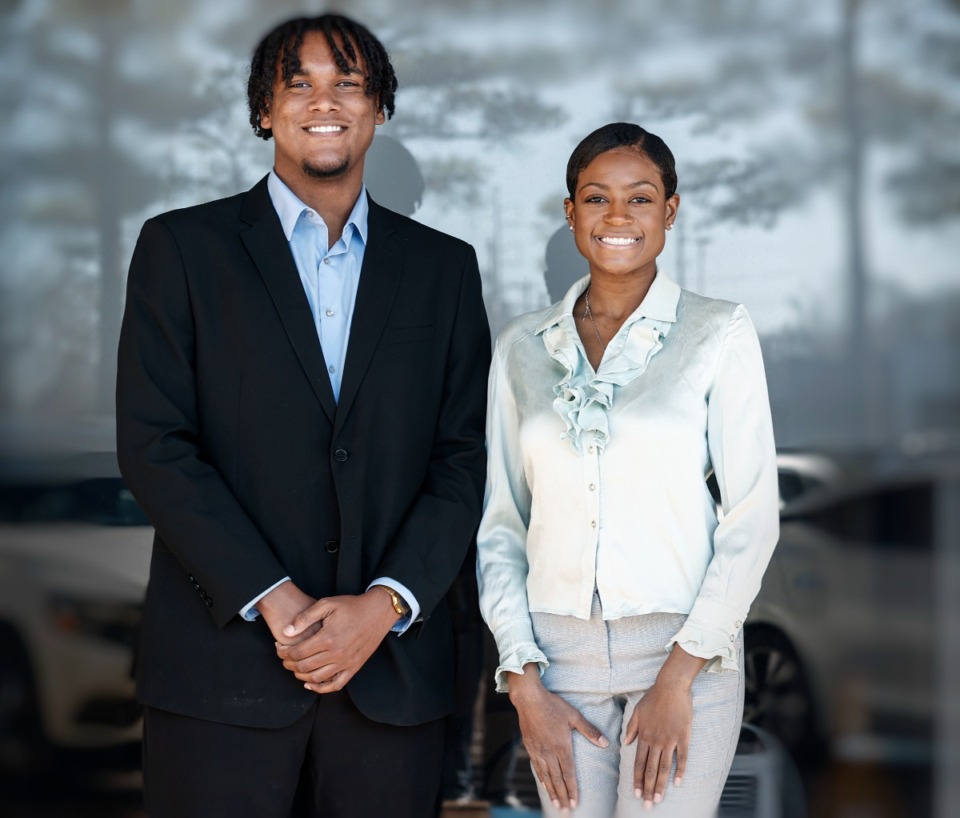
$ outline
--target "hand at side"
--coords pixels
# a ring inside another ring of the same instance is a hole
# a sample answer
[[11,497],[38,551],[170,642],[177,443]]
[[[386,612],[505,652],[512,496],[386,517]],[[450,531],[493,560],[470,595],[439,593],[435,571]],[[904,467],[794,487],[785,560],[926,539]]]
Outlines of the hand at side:
[[663,800],[674,756],[677,764],[674,786],[680,786],[685,771],[692,727],[692,707],[691,688],[693,680],[707,660],[692,656],[675,645],[654,683],[635,707],[629,721],[624,740],[626,746],[637,740],[637,753],[634,768],[634,782],[635,794],[650,806]]
[[518,713],[522,738],[536,773],[555,807],[562,809],[575,807],[578,800],[578,788],[574,769],[571,731],[576,730],[598,747],[607,747],[609,742],[594,725],[587,721],[579,711],[559,696],[546,690],[541,681],[537,663],[525,664],[523,674],[508,673],[509,696]]

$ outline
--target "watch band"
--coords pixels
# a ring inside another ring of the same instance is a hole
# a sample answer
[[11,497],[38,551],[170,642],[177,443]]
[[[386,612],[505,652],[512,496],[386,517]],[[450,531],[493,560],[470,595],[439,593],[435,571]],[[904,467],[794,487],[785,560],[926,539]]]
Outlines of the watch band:
[[384,585],[376,585],[380,588],[387,592],[391,599],[392,605],[395,611],[401,618],[410,614],[411,608],[404,599],[396,590]]

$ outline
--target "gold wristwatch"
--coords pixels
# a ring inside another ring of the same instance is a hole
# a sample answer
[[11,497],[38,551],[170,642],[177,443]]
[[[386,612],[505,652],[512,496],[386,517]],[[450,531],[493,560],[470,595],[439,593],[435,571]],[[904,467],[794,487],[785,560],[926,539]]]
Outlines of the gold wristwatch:
[[393,608],[400,618],[410,615],[410,607],[401,595],[393,589],[384,585],[378,585],[374,587],[381,588],[388,593],[391,599]]

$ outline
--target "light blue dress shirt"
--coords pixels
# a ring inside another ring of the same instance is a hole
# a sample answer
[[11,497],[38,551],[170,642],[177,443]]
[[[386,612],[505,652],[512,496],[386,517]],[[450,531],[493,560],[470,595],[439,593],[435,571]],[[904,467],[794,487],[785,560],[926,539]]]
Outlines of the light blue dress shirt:
[[[321,345],[335,399],[339,401],[343,371],[367,238],[369,207],[365,185],[361,190],[340,237],[330,248],[328,229],[321,216],[298,198],[294,192],[271,170],[267,180],[268,191],[286,237],[308,301]],[[383,577],[375,579],[368,587],[384,585],[398,592],[410,606],[412,612],[393,627],[395,631],[404,632],[419,615],[421,607],[410,590],[395,580]],[[263,592],[241,609],[240,615],[250,621],[259,615],[254,606],[265,595],[290,578],[286,577]]]

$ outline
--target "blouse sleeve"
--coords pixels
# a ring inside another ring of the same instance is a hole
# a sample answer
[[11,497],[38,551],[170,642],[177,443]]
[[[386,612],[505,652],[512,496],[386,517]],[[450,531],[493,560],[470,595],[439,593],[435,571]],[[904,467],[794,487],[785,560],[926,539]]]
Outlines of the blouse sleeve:
[[707,434],[709,451],[720,490],[723,515],[714,534],[714,553],[695,603],[682,628],[667,645],[679,644],[687,653],[711,660],[708,670],[739,670],[735,642],[760,587],[761,580],[779,536],[778,482],[774,436],[764,369],[758,337],[745,307],[738,305],[731,316],[721,348],[714,378],[708,394]]
[[519,424],[515,401],[503,355],[503,339],[502,335],[495,348],[489,379],[487,425],[488,464],[483,514],[478,533],[478,559],[477,570],[481,612],[495,639],[501,659],[495,677],[498,692],[507,692],[506,671],[522,673],[525,663],[538,662],[541,675],[549,663],[535,642],[526,591],[528,569],[526,541],[531,503],[531,494],[525,477],[519,439]]

